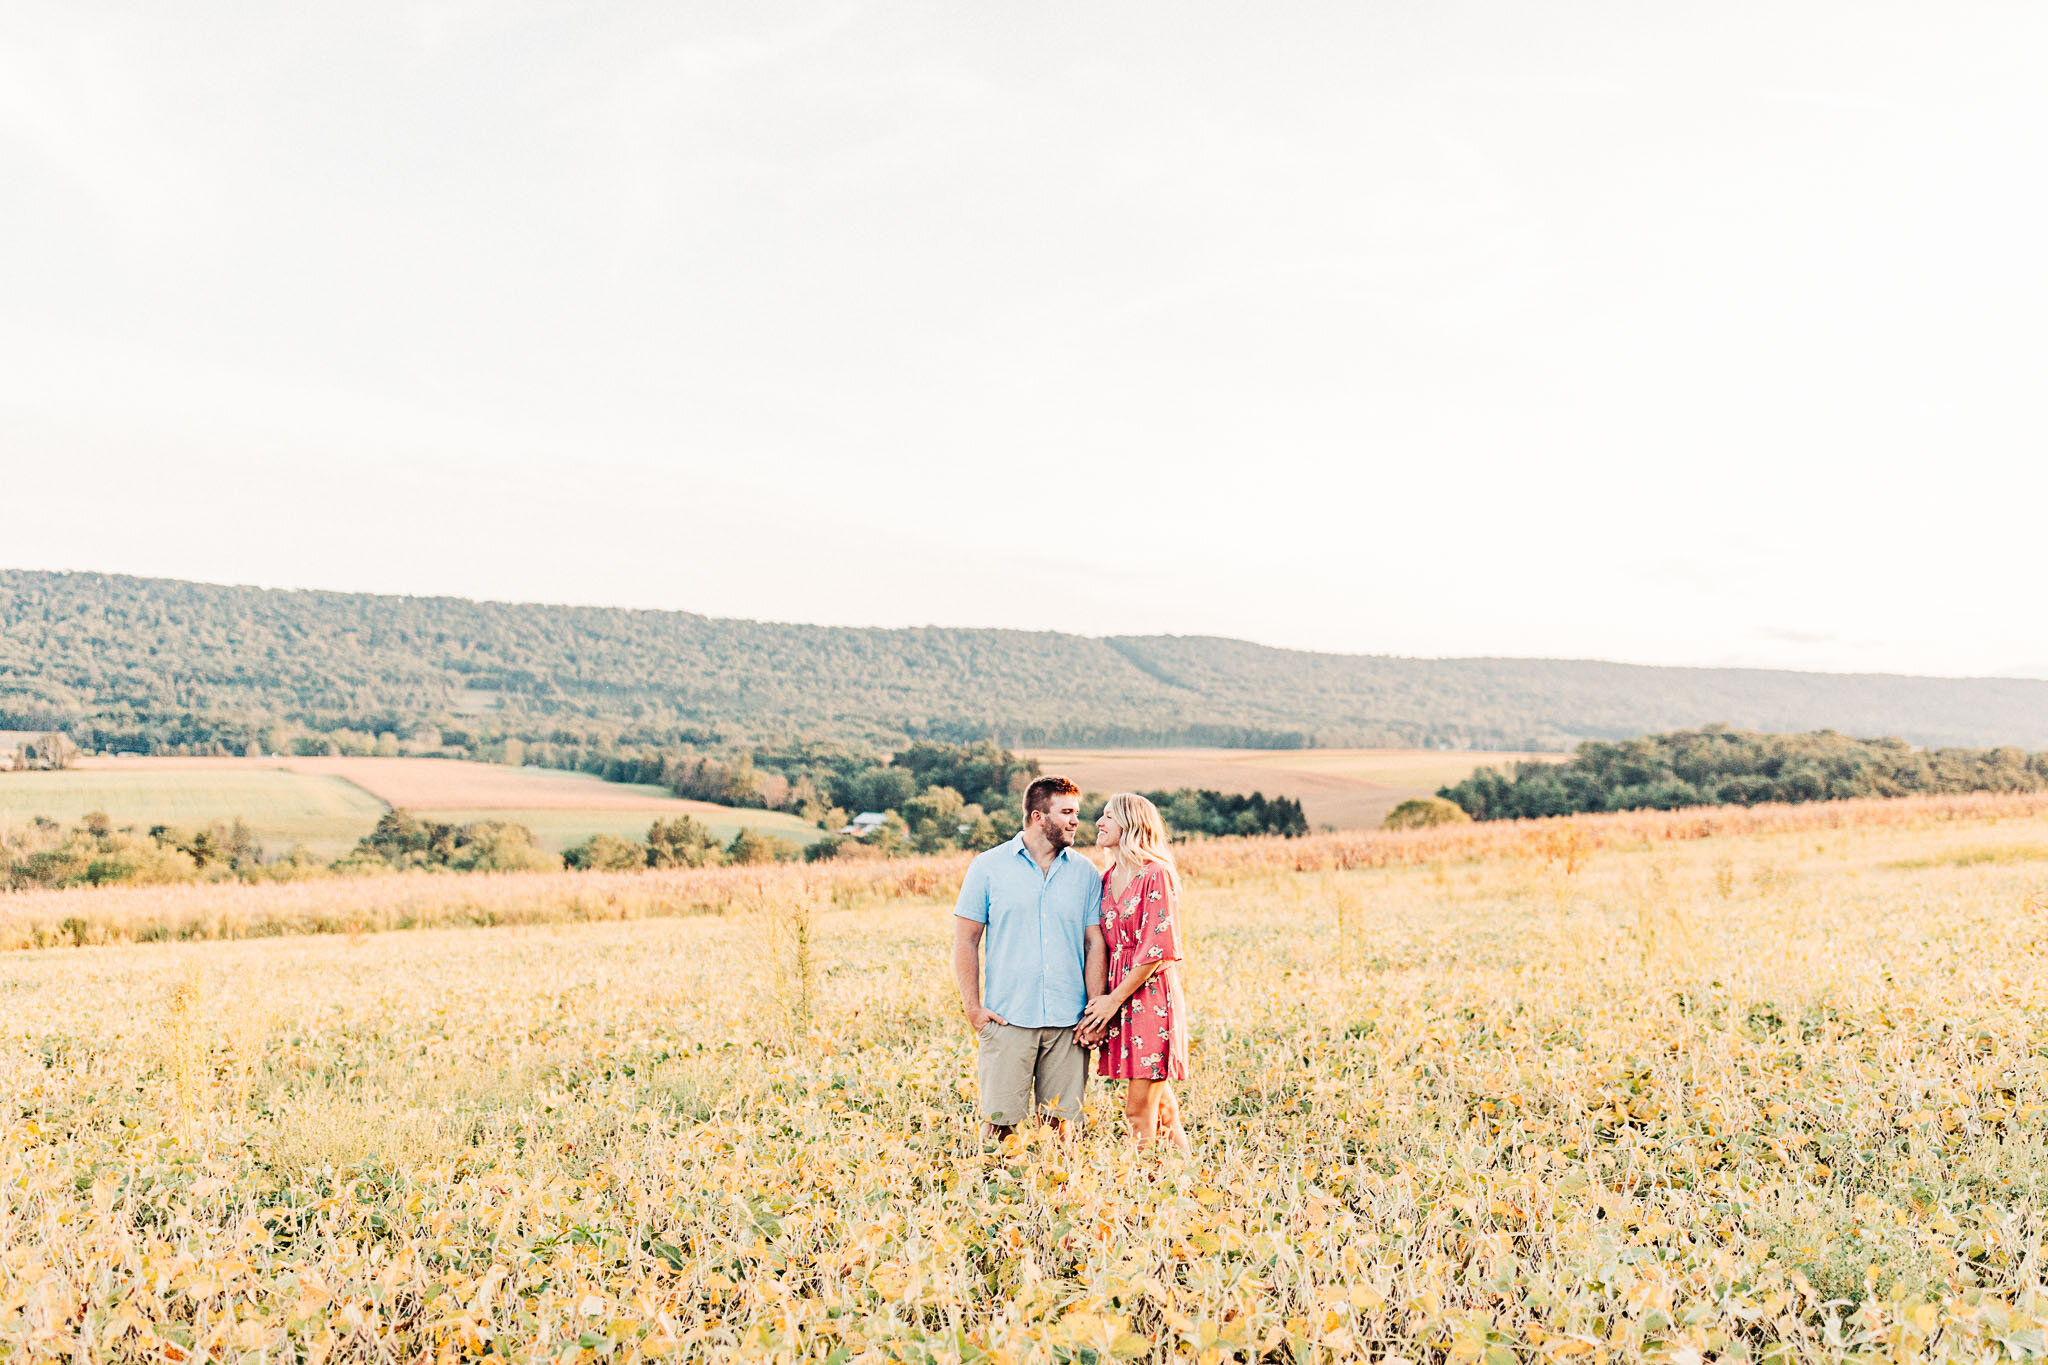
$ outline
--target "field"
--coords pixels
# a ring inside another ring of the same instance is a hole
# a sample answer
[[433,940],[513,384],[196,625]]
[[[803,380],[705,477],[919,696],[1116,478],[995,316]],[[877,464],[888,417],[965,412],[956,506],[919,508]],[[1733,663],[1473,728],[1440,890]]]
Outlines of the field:
[[[1117,1094],[1096,1086],[1079,1143],[984,1147],[972,1120],[971,1041],[958,1021],[945,963],[952,862],[602,877],[579,914],[558,899],[578,878],[392,878],[308,887],[231,888],[212,930],[280,933],[264,899],[315,891],[358,898],[359,931],[418,922],[433,896],[564,918],[505,927],[48,949],[0,956],[10,1046],[0,1053],[0,1357],[88,1359],[788,1359],[970,1361],[1271,1358],[1485,1362],[2035,1358],[2048,1349],[2041,1270],[2048,1227],[2048,800],[1953,798],[1203,846],[1190,851],[1188,989],[1198,1019],[1187,1105],[1193,1158],[1130,1151],[1117,1137]],[[8,898],[0,924],[63,915],[106,937],[182,915],[106,891]]]
[[82,771],[213,772],[264,769],[341,778],[357,785],[386,804],[421,811],[452,809],[506,809],[723,811],[728,808],[676,798],[662,787],[610,783],[584,773],[436,758],[318,757],[218,758],[95,757],[78,760],[74,767]]
[[40,814],[70,825],[92,811],[108,812],[117,826],[162,824],[187,828],[243,817],[274,854],[298,842],[328,857],[338,856],[373,827],[386,805],[361,787],[338,776],[301,774],[261,767],[240,767],[209,771],[73,769],[61,772],[0,772],[0,819],[22,823]]
[[744,825],[800,843],[812,842],[821,832],[791,815],[678,799],[660,787],[608,783],[586,774],[427,758],[132,758],[82,758],[73,769],[57,773],[0,773],[0,818],[27,819],[40,813],[69,823],[91,810],[106,810],[117,824],[188,826],[243,816],[273,855],[298,842],[329,859],[347,851],[390,805],[453,823],[495,818],[527,824],[542,847],[557,852],[600,831],[641,840],[653,819],[689,814],[726,840]]
[[1257,791],[1301,800],[1311,828],[1377,828],[1394,805],[1412,797],[1433,795],[1441,786],[1461,781],[1478,767],[1534,758],[1556,760],[1564,755],[1422,750],[1254,750],[1189,748],[1152,749],[1044,750],[1032,753],[1046,772],[1067,775],[1088,791],[1155,790],[1194,787],[1241,795]]

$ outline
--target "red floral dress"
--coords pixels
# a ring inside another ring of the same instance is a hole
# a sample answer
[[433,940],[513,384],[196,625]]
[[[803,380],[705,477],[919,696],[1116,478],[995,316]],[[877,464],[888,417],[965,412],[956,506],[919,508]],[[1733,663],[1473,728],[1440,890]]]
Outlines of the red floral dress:
[[1173,877],[1156,862],[1131,879],[1119,898],[1110,896],[1110,873],[1104,876],[1102,927],[1108,949],[1108,984],[1113,990],[1131,970],[1151,960],[1165,963],[1124,1004],[1099,1047],[1098,1074],[1111,1079],[1183,1080],[1187,1075],[1187,1010],[1174,964],[1183,960],[1178,915],[1178,890]]

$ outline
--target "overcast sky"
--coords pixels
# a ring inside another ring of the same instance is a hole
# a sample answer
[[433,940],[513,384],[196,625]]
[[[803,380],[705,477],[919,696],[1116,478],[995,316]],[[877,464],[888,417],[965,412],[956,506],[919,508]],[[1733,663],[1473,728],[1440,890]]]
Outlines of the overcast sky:
[[645,606],[784,620],[1219,634],[1324,650],[2048,676],[2048,82],[2048,6],[2029,3],[1082,5],[101,4],[0,0],[0,566],[108,570],[246,583]]

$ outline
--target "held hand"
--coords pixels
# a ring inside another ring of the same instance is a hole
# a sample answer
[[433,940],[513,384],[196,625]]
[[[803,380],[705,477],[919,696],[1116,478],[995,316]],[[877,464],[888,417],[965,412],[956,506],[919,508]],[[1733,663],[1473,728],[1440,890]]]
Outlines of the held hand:
[[1007,1025],[1007,1021],[994,1011],[981,1007],[971,1007],[965,1010],[967,1022],[971,1032],[977,1034],[991,1021],[1001,1025]]
[[1090,999],[1078,1027],[1084,1037],[1088,1036],[1099,1037],[1105,1034],[1108,1027],[1120,1011],[1122,1003],[1114,994],[1103,994]]

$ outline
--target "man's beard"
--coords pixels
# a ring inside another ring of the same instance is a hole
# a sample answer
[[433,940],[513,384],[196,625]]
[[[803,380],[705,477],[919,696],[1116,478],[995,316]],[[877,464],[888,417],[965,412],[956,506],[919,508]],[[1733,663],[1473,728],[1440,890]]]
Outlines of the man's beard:
[[1046,836],[1052,851],[1056,854],[1073,845],[1073,836],[1063,828],[1048,824],[1045,828]]

